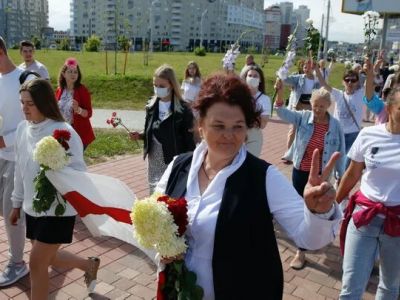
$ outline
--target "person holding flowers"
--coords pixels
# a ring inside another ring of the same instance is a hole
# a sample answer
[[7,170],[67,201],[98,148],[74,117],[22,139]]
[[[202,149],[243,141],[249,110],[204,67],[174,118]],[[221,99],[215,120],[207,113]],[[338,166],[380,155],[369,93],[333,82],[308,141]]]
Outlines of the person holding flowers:
[[142,133],[135,131],[130,133],[130,138],[134,140],[142,139],[144,142],[144,158],[148,157],[148,178],[150,193],[151,195],[167,166],[176,155],[193,150],[195,146],[193,135],[193,114],[191,110],[183,101],[180,91],[180,87],[177,81],[174,70],[169,65],[163,65],[156,69],[153,77],[154,95],[149,101],[146,107],[145,127]]
[[68,58],[65,62],[60,71],[58,81],[58,86],[55,94],[62,114],[65,120],[73,127],[80,137],[82,141],[85,150],[89,144],[94,141],[95,137],[93,129],[91,125],[90,120],[92,113],[91,97],[89,91],[81,82],[82,75],[79,64],[75,58]]
[[39,177],[43,169],[50,169],[49,164],[55,169],[67,167],[82,171],[86,169],[83,157],[82,142],[75,130],[65,121],[60,111],[52,87],[46,79],[35,79],[23,84],[20,90],[22,109],[26,119],[20,123],[17,129],[15,146],[16,152],[16,160],[14,180],[14,189],[12,196],[13,209],[9,217],[11,224],[16,225],[21,221],[21,208],[25,212],[26,222],[26,237],[32,241],[29,264],[31,281],[31,299],[47,299],[49,291],[49,277],[48,270],[49,266],[61,268],[78,268],[85,272],[85,282],[90,290],[94,287],[97,272],[99,265],[99,259],[94,257],[86,259],[59,249],[62,244],[71,243],[75,221],[76,212],[55,190],[47,205],[42,197],[49,196],[52,185],[39,185],[47,183],[45,177]]
[[[255,109],[252,96],[247,84],[236,75],[219,73],[206,79],[194,104],[194,108],[199,114],[199,131],[203,139],[193,152],[177,156],[169,165],[156,188],[156,192],[167,195],[175,199],[182,197],[186,198],[189,218],[185,235],[188,245],[184,258],[187,268],[197,274],[197,283],[203,290],[205,300],[216,299],[283,299],[283,271],[273,227],[272,217],[285,228],[291,238],[300,246],[309,249],[321,248],[333,240],[335,231],[341,218],[341,213],[334,201],[335,190],[326,180],[340,154],[335,153],[320,174],[319,159],[320,155],[318,151],[314,151],[310,176],[304,194],[304,202],[285,177],[274,166],[248,153],[244,144],[248,129],[260,125],[259,113]],[[163,257],[163,261],[168,263],[181,257]]]

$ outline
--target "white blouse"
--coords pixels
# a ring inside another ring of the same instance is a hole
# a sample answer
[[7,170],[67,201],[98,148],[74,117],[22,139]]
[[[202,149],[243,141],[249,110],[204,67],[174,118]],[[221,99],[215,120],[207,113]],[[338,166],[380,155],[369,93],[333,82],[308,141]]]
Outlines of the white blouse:
[[[198,173],[207,151],[207,145],[204,141],[194,150],[192,164],[188,175],[187,190],[185,197],[188,203],[188,210],[189,222],[186,234],[189,246],[185,258],[188,269],[194,271],[197,275],[197,282],[204,290],[204,299],[209,300],[215,299],[212,268],[212,263],[215,229],[223,193],[227,178],[239,168],[246,159],[246,149],[243,145],[230,165],[219,171],[201,196],[198,180]],[[274,166],[270,166],[267,171],[266,182],[266,188],[269,208],[275,219],[286,231],[291,239],[300,247],[308,249],[320,249],[334,239],[341,219],[341,213],[336,204],[325,218],[312,214],[306,207],[303,200],[297,193],[289,181]],[[173,164],[173,160],[169,165],[157,186],[156,191],[164,194]]]

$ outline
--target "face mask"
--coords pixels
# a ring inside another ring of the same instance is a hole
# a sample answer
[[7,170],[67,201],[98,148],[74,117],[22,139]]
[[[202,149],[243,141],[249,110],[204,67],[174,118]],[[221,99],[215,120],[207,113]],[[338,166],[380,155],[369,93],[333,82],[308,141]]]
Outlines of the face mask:
[[167,97],[170,93],[169,88],[165,88],[157,87],[154,86],[154,91],[155,95],[159,98],[163,98]]
[[250,87],[257,88],[259,86],[260,80],[259,78],[251,77],[246,77],[246,82]]

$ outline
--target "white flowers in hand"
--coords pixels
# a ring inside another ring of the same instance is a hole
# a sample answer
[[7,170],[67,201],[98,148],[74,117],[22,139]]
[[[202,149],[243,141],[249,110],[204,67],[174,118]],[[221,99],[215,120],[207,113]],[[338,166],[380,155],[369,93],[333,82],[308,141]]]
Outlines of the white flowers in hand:
[[3,125],[3,118],[0,114],[0,131],[2,129]]
[[48,136],[41,139],[36,145],[36,147],[33,153],[33,160],[38,162],[42,166],[47,167],[52,170],[59,170],[66,166],[69,162],[69,157],[65,150],[59,142],[52,136]]
[[305,24],[312,25],[313,25],[313,20],[310,18],[308,18],[305,22],[307,23]]
[[380,18],[380,14],[378,12],[374,11],[367,11],[361,16],[365,19],[366,18],[371,18],[376,19]]

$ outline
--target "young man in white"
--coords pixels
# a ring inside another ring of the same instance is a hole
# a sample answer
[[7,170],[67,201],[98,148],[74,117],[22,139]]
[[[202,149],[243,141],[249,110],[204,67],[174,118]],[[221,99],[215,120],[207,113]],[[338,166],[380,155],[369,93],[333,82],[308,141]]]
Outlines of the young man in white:
[[22,57],[24,61],[23,63],[19,65],[19,68],[26,70],[32,71],[37,73],[41,76],[40,77],[48,80],[50,79],[48,71],[45,65],[34,59],[35,48],[32,42],[25,40],[20,42],[20,54]]
[[0,130],[0,210],[4,220],[9,246],[9,251],[10,259],[4,271],[0,275],[0,287],[8,286],[28,274],[29,272],[23,259],[23,255],[25,240],[25,217],[21,215],[21,221],[15,226],[10,223],[9,217],[12,207],[11,195],[13,191],[14,183],[14,169],[15,161],[14,144],[17,125],[24,119],[19,98],[19,93],[20,85],[19,78],[23,70],[15,66],[8,56],[5,43],[0,35],[0,115],[3,120]]

